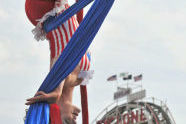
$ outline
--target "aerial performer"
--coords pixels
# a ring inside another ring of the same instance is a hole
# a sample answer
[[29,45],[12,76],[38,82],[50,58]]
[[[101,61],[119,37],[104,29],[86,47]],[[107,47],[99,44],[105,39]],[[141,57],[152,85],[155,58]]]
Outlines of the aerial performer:
[[[114,0],[96,0],[80,25],[74,15],[91,2],[94,0],[80,0],[70,7],[67,0],[26,0],[26,13],[30,21],[36,26],[33,32],[35,35],[36,40],[42,40],[46,39],[49,41],[50,51],[50,71],[40,87],[37,93],[31,98],[27,99],[26,105],[30,105],[26,118],[25,123],[28,124],[61,124],[64,122],[71,124],[76,123],[76,119],[80,111],[81,110],[72,104],[73,93],[74,87],[80,85],[85,85],[91,77],[92,79],[93,71],[89,70],[90,66],[91,56],[88,48],[94,38],[107,14],[113,4]],[[84,124],[88,124],[88,122],[83,122]],[[87,116],[86,112],[83,116]],[[86,93],[81,95],[87,95]],[[84,99],[82,101],[86,103]]]
[[[86,72],[89,70],[90,66],[90,54],[88,50],[72,73],[69,74],[56,89],[52,92],[47,94],[42,91],[37,92],[35,96],[35,97],[26,100],[29,101],[25,104],[29,105],[40,101],[48,101],[46,102],[53,104],[50,106],[52,106],[56,105],[51,103],[56,103],[60,110],[62,120],[67,120],[71,122],[75,122],[76,118],[76,117],[80,111],[76,106],[72,105],[72,98],[74,87],[82,83],[83,80],[81,75],[84,73],[87,73],[86,76],[92,77],[92,75],[92,71],[90,72]],[[52,67],[58,58],[60,54],[61,54],[68,43],[73,34],[77,28],[79,24],[74,16],[72,16],[69,20],[59,26],[57,29],[53,30],[46,35],[47,40],[48,39],[50,47],[50,68],[53,68]],[[58,0],[54,1],[54,8],[58,9],[57,15],[61,13],[69,7],[68,2],[67,0]],[[89,75],[87,74],[91,74],[91,75]],[[48,1],[51,2],[53,1]]]

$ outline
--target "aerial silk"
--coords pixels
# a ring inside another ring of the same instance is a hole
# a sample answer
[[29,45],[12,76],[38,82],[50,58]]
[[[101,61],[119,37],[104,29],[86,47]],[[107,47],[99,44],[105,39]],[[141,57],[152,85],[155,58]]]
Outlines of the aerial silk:
[[[66,47],[45,79],[40,87],[38,91],[43,91],[47,93],[49,93],[53,91],[61,82],[63,80],[72,72],[79,62],[83,55],[84,55],[95,36],[102,24],[111,7],[113,4],[114,0],[95,0],[93,4],[83,20],[74,34]],[[78,2],[73,5],[68,9],[60,15],[57,17],[52,17],[44,23],[44,25],[43,29],[47,32],[48,32],[56,28],[61,24],[67,20],[88,4],[94,0],[79,0]],[[26,117],[25,124],[48,124],[49,122],[49,104],[46,102],[40,102],[34,104],[30,106]]]

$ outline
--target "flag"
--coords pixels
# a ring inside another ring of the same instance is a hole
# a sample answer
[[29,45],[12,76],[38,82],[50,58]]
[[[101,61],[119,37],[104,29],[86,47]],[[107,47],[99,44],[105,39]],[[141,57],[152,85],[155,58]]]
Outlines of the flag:
[[124,77],[128,76],[128,72],[122,72],[124,73],[120,73],[120,77]]
[[111,76],[106,80],[108,81],[112,81],[117,80],[117,75],[113,75]]
[[125,77],[123,77],[123,80],[131,80],[132,79],[132,75],[131,74]]
[[134,81],[136,81],[134,82],[142,80],[142,76],[143,78],[142,74],[139,75],[134,77]]

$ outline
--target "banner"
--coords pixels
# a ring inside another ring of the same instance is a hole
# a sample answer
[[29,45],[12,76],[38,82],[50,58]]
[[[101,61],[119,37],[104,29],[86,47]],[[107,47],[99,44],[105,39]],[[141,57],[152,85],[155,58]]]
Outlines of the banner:
[[146,90],[142,90],[137,92],[136,92],[132,94],[129,94],[127,100],[129,102],[130,102],[142,99],[145,97],[146,97]]
[[123,88],[117,87],[120,89],[118,91],[114,93],[114,100],[124,97],[132,92],[132,89],[130,88]]

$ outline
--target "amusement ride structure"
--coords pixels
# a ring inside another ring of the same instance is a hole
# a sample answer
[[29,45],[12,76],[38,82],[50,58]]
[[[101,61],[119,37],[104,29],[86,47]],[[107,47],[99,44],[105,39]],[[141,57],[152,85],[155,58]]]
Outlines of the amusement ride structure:
[[[142,83],[134,83],[138,81],[142,80],[142,75],[136,76],[134,77],[134,81],[135,82],[122,84],[123,85],[119,85],[116,75],[114,75],[107,79],[107,81],[112,81],[116,80],[117,84],[117,90],[114,94],[114,102],[103,109],[98,115],[92,122],[91,124],[176,124],[176,123],[166,103],[154,97],[151,97],[147,98],[146,95],[146,90],[142,88]],[[132,80],[132,75],[125,74],[125,75],[122,80]]]

